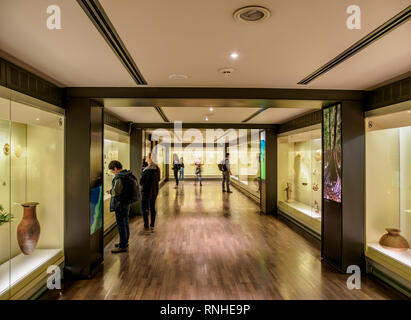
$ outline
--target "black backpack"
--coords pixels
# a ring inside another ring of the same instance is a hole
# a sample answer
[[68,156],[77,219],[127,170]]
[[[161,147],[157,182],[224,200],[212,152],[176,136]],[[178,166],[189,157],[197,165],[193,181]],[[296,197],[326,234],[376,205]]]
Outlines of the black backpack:
[[223,172],[227,170],[226,165],[222,163],[219,163],[218,166],[219,170]]
[[139,200],[140,196],[139,188],[136,177],[131,174],[121,177],[121,181],[123,188],[121,194],[122,202],[125,204],[131,204]]

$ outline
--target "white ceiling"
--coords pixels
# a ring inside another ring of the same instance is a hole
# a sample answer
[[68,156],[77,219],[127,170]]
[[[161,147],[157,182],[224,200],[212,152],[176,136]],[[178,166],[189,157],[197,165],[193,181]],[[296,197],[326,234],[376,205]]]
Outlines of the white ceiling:
[[[203,1],[181,0],[174,1],[164,0],[137,1],[133,0],[116,1],[112,0],[100,0],[108,15],[150,86],[198,86],[251,87],[348,89],[364,89],[408,70],[411,51],[409,24],[399,27],[406,30],[396,37],[392,33],[385,37],[393,39],[384,45],[379,45],[379,50],[383,50],[384,59],[368,53],[378,42],[365,49],[363,54],[353,62],[350,59],[342,63],[339,69],[331,70],[326,80],[320,78],[306,86],[296,85],[299,81],[408,6],[410,0],[359,0],[355,2],[362,10],[362,25],[360,30],[350,30],[346,27],[347,7],[353,3],[351,0],[313,0],[309,1],[295,0],[261,0],[252,2],[239,0],[213,0]],[[262,23],[254,25],[236,23],[231,14],[238,8],[251,4],[262,5],[271,10],[271,17]],[[221,75],[216,70],[222,67],[232,67],[237,70],[230,76]],[[185,80],[174,80],[167,78],[171,74],[184,74],[189,77]],[[235,62],[228,57],[232,51],[239,52],[239,57]],[[376,70],[378,65],[378,75],[365,73],[364,70]],[[391,67],[395,60],[395,69]]]
[[[231,0],[210,0],[204,1],[182,0],[121,0],[99,0],[143,75],[151,86],[271,87],[288,88],[365,89],[410,70],[411,42],[409,38],[411,31],[410,21],[306,86],[296,85],[300,80],[334,57],[409,5],[409,0],[355,0],[362,13],[362,29],[350,30],[346,28],[347,8],[353,0],[310,0],[259,0],[255,1]],[[1,0],[0,23],[0,48],[7,53],[28,64],[67,86],[135,86],[134,81],[85,14],[76,1],[51,0]],[[271,17],[262,23],[254,25],[236,23],[232,17],[233,10],[251,4],[266,6],[271,10]],[[46,28],[46,9],[51,3],[61,6],[63,29],[51,31]],[[229,77],[218,74],[217,68],[232,67],[237,70]],[[169,74],[184,74],[189,77],[185,80],[169,80]],[[239,53],[239,57],[235,62],[228,57],[233,50]]]
[[[134,82],[128,73],[76,1],[52,0],[1,0],[0,19],[0,48],[4,51],[61,83],[67,86],[134,86]],[[46,12],[47,7],[52,4],[59,5],[61,9],[62,21],[62,30],[49,30],[46,25],[46,20],[48,16]]]
[[105,107],[106,110],[115,115],[119,118],[124,121],[129,121],[137,123],[159,123],[164,122],[163,120],[156,110],[152,107]]
[[[198,107],[188,108],[190,107],[166,107],[162,109],[170,121],[181,121],[189,123],[240,123],[251,115],[255,112],[259,110],[259,108],[215,108],[211,113],[208,108]],[[204,120],[208,116],[208,121]]]
[[271,108],[266,110],[259,114],[247,123],[264,124],[280,124],[301,115],[305,113],[315,111],[310,109],[292,108]]

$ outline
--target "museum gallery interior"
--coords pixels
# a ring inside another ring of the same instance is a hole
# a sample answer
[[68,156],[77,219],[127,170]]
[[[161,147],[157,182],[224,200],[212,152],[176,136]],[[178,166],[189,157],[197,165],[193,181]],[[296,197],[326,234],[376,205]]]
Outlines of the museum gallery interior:
[[[0,299],[348,299],[410,299],[411,290],[411,7],[408,0],[359,0],[353,7],[348,1],[269,1],[211,0],[207,1],[23,0],[0,0]],[[117,159],[139,179],[145,157],[150,153],[160,169],[160,189],[157,201],[156,231],[142,235],[143,225],[139,200],[130,209],[130,251],[116,255],[110,253],[118,239],[115,214],[109,210],[113,175],[107,164]],[[221,192],[222,175],[218,164],[230,153],[231,194]],[[184,159],[184,177],[177,187],[172,168],[176,156]],[[346,278],[357,269],[361,272],[361,289],[349,288]],[[60,290],[46,285],[52,272],[64,278]],[[197,182],[196,166],[201,163],[202,187]]]

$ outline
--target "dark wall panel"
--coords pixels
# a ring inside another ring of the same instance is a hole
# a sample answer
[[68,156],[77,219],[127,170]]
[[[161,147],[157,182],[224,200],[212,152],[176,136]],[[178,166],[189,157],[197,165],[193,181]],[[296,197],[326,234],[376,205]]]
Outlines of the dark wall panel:
[[261,208],[262,212],[269,214],[276,214],[277,210],[277,137],[276,133],[274,129],[265,129],[266,147],[266,179],[262,181],[262,189],[260,201],[261,201]]
[[[103,259],[104,246],[103,241],[104,236],[103,231],[103,205],[102,198],[104,197],[103,182],[103,108],[91,102],[91,108],[90,112],[91,116],[90,129],[90,180],[91,210],[90,214],[93,218],[94,226],[91,226],[90,235],[90,264],[92,269],[100,263]],[[95,198],[99,192],[98,204],[95,203],[96,199]]]
[[67,276],[90,277],[94,269],[103,259],[103,235],[102,192],[103,152],[103,112],[102,107],[98,106],[88,99],[68,99],[66,109],[66,142],[65,165],[65,231],[64,235],[65,257],[65,270]]
[[0,85],[2,86],[6,86],[6,66],[5,61],[0,59]]
[[89,270],[89,256],[90,250],[89,246],[90,222],[89,214],[90,198],[90,178],[90,123],[91,119],[90,108],[90,103],[88,99],[70,99],[67,104],[66,115],[66,127],[65,178],[65,231],[64,235],[65,255],[65,264],[68,274],[88,276]]
[[[137,127],[133,125],[131,129],[130,136],[130,169],[135,176],[139,180],[141,176],[143,152],[143,129]],[[138,201],[131,206],[131,215],[137,215],[141,214],[140,201]]]
[[343,197],[343,205],[342,209],[343,223],[342,227],[344,240],[343,247],[343,259],[342,264],[344,268],[351,264],[361,265],[364,263],[365,221],[365,134],[364,114],[361,103],[345,101],[343,105],[342,122],[343,128],[342,132],[343,136],[343,183],[342,187]]

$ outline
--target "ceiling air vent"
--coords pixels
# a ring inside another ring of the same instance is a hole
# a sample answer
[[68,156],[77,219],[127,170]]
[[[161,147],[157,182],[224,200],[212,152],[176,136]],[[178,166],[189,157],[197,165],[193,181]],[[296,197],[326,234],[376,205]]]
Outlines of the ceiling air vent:
[[233,73],[236,70],[233,68],[222,68],[218,69],[218,72],[225,75],[229,75]]
[[269,18],[270,16],[270,11],[266,8],[259,6],[247,6],[236,10],[233,14],[234,19],[239,22],[254,23],[261,22]]

